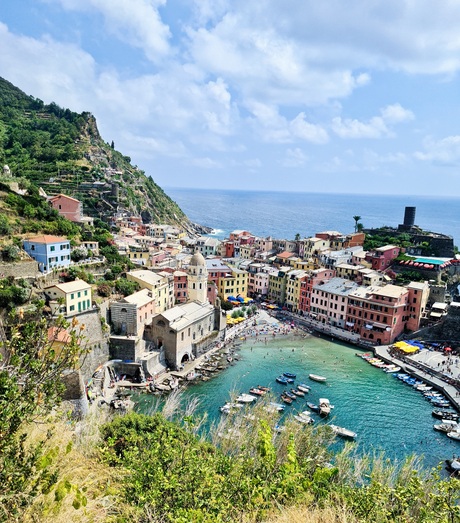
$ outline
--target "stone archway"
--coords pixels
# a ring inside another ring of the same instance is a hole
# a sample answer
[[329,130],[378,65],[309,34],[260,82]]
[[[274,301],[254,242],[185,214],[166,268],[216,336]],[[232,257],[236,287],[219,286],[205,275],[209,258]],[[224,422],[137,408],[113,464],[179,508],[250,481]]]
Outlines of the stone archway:
[[189,362],[191,359],[188,353],[186,353],[182,356],[181,363],[182,364]]

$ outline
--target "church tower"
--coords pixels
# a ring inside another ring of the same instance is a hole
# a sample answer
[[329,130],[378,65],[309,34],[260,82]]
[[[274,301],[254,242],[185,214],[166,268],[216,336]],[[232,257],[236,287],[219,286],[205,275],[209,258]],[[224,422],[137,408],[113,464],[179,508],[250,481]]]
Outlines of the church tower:
[[203,304],[208,303],[207,296],[207,289],[208,273],[205,260],[202,254],[197,251],[192,257],[188,269],[188,297],[189,301],[196,301]]

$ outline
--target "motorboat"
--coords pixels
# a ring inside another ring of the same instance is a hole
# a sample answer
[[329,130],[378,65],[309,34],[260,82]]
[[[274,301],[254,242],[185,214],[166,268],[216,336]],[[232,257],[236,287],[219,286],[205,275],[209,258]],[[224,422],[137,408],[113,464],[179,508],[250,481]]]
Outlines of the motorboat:
[[431,386],[429,386],[425,384],[423,384],[415,386],[416,390],[423,392],[428,392],[432,390],[434,388]]
[[317,405],[311,402],[307,402],[307,406],[310,407],[308,408],[315,412],[319,412],[319,405]]
[[295,379],[296,378],[296,374],[289,372],[284,372],[283,375],[287,378]]
[[336,435],[345,438],[351,439],[355,439],[357,435],[355,432],[340,426],[334,425],[331,424],[330,427],[334,433]]
[[299,383],[297,386],[298,389],[303,392],[308,393],[311,389],[311,387],[303,383]]
[[432,416],[439,419],[446,420],[451,420],[458,421],[460,416],[457,412],[440,409],[434,409],[432,412]]
[[330,414],[331,408],[331,407],[329,399],[325,398],[320,398],[319,401],[319,412],[322,417],[326,417]]
[[305,393],[297,389],[291,388],[291,392],[297,396],[302,397],[306,396],[305,395]]
[[387,373],[396,373],[400,372],[401,368],[402,367],[396,366],[392,366],[385,369],[383,370]]
[[309,374],[309,378],[314,381],[319,382],[324,382],[328,379],[326,377],[314,374]]
[[460,427],[456,421],[450,420],[444,420],[446,419],[442,420],[440,424],[434,424],[433,427],[435,430],[446,433],[454,431],[458,429],[460,429]]
[[309,411],[304,411],[296,415],[294,415],[294,419],[303,424],[313,424],[314,420],[312,419]]
[[256,400],[255,396],[249,394],[243,393],[236,398],[237,403],[238,402],[243,403],[250,403]]
[[432,399],[431,402],[433,406],[438,407],[450,407],[451,405],[449,401],[445,400]]
[[453,475],[458,476],[460,476],[460,459],[458,458],[453,457],[452,459],[446,460],[445,461],[447,470]]
[[460,441],[460,428],[456,429],[458,430],[454,430],[452,431],[447,433],[447,435],[448,437],[457,441]]
[[277,382],[282,384],[287,385],[288,383],[288,379],[283,376],[278,376],[276,379]]

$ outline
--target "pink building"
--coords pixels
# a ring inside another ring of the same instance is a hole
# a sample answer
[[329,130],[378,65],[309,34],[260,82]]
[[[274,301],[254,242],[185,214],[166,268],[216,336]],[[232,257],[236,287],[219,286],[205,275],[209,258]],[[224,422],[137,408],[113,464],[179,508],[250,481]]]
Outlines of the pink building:
[[187,273],[182,271],[177,270],[173,272],[174,280],[174,299],[176,304],[186,303],[188,298],[188,282]]
[[326,282],[313,286],[311,298],[310,311],[310,315],[315,317],[318,321],[335,327],[344,328],[347,320],[348,298],[350,294],[360,286],[358,284],[349,280],[335,277]]
[[311,305],[311,299],[313,286],[318,285],[319,283],[328,281],[335,276],[335,270],[322,268],[320,269],[312,270],[307,273],[307,277],[301,282],[300,297],[299,306],[299,310],[305,313],[309,313]]
[[81,222],[83,217],[82,212],[82,205],[80,201],[76,199],[66,195],[62,194],[58,194],[58,195],[50,198],[49,201],[52,207],[62,216],[73,222]]
[[349,295],[346,327],[354,332],[358,332],[361,338],[375,344],[385,345],[390,344],[403,332],[409,319],[409,289],[393,285],[387,285],[382,287],[360,287],[356,289]]
[[375,250],[368,253],[365,259],[372,264],[372,269],[382,271],[389,267],[393,259],[394,259],[398,256],[400,251],[400,247],[392,245],[388,245],[383,247],[377,248]]

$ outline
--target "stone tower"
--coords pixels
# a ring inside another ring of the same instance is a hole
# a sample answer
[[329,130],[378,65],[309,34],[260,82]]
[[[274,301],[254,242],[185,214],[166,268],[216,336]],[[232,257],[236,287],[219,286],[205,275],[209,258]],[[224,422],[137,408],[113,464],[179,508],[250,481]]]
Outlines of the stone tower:
[[202,254],[197,251],[192,257],[188,269],[188,295],[189,301],[195,301],[203,304],[208,303],[207,296],[207,287],[208,273],[205,260]]

